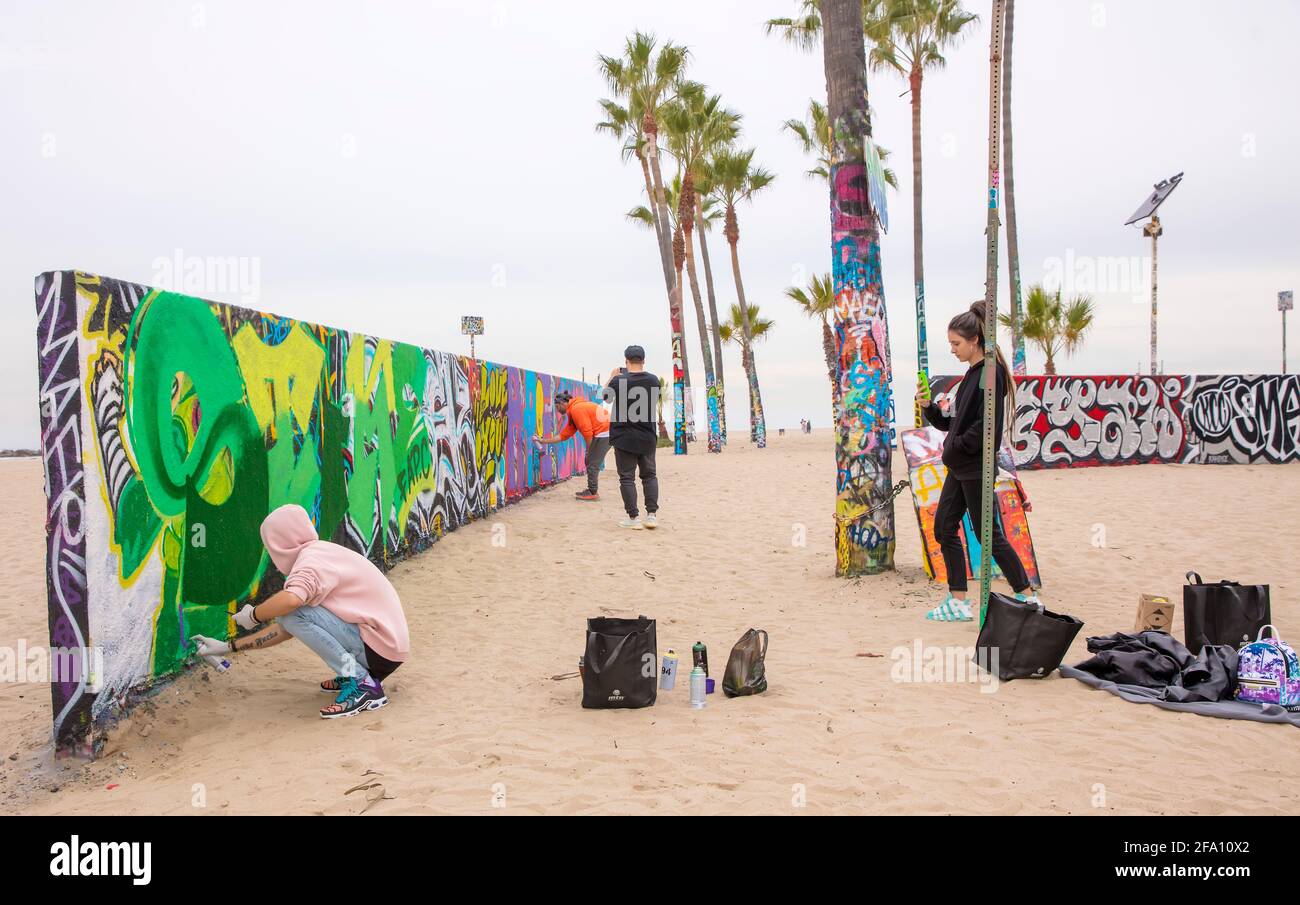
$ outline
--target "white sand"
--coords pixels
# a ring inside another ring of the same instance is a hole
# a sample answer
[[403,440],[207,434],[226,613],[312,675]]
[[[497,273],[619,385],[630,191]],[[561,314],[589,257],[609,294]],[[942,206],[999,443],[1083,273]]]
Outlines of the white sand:
[[[47,686],[0,685],[0,810],[45,813],[359,813],[365,792],[343,795],[372,769],[388,794],[369,813],[792,813],[842,813],[1293,813],[1300,798],[1300,733],[1293,727],[1211,719],[1132,704],[1061,677],[1004,684],[992,695],[973,684],[913,684],[891,681],[891,651],[901,645],[973,645],[975,626],[928,623],[922,615],[941,595],[921,571],[915,516],[906,493],[898,500],[898,572],[854,581],[833,578],[834,465],[831,433],[773,435],[768,450],[746,448],[738,432],[726,454],[679,459],[660,451],[663,527],[656,532],[619,532],[616,477],[605,471],[600,504],[575,503],[573,481],[458,531],[391,574],[407,608],[415,657],[389,680],[390,707],[341,722],[319,719],[321,664],[296,641],[258,654],[237,655],[229,673],[201,669],[174,682],[114,734],[105,757],[91,765],[52,763],[49,746],[50,700]],[[1300,464],[1281,466],[1134,466],[1025,473],[1034,508],[1030,518],[1049,606],[1086,620],[1068,662],[1083,659],[1085,636],[1132,629],[1138,592],[1166,593],[1180,601],[1183,572],[1272,584],[1273,620],[1298,640]],[[583,711],[578,680],[552,681],[550,676],[575,670],[587,616],[639,613],[657,618],[660,652],[705,640],[718,677],[731,644],[751,625],[771,632],[768,694],[727,701],[719,690],[702,713],[690,710],[684,681],[649,710]],[[38,460],[0,463],[0,573],[5,575],[0,644],[48,644],[43,572],[42,479]],[[505,526],[507,545],[492,546],[496,525]],[[807,546],[792,545],[799,525],[807,528]],[[1093,546],[1101,525],[1107,546]],[[207,807],[194,805],[201,784]]]

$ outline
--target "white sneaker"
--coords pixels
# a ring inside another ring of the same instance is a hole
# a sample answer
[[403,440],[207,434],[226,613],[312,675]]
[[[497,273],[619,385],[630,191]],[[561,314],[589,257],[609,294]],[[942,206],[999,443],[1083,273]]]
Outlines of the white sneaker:
[[644,518],[643,523],[644,528],[649,529],[653,529],[657,528],[657,513],[647,513]]
[[1044,606],[1032,589],[1027,592],[1015,593],[1012,597],[1019,602],[1030,604],[1037,607],[1040,611],[1044,611]]
[[641,518],[639,517],[634,518],[628,517],[619,522],[619,527],[623,528],[639,530],[643,528],[643,524]]

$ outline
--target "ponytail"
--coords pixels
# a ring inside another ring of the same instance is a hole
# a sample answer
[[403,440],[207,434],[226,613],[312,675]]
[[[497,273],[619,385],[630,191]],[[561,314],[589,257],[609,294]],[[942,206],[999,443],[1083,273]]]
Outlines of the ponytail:
[[[967,311],[953,317],[947,328],[968,340],[977,339],[982,349],[985,345],[985,337],[984,326],[986,305],[983,299],[972,303]],[[1016,390],[1014,377],[1000,348],[996,343],[995,336],[994,351],[997,364],[1005,373],[1006,379],[1005,413],[1006,429],[1009,433],[1014,423]]]

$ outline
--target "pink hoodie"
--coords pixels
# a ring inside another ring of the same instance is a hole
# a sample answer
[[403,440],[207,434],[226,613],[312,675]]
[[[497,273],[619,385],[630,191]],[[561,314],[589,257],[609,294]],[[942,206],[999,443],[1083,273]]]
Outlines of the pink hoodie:
[[290,504],[274,509],[261,524],[261,536],[273,563],[286,577],[284,588],[304,600],[306,605],[321,605],[348,623],[357,625],[363,641],[377,654],[394,662],[403,662],[409,657],[409,633],[403,610],[396,591],[380,570],[365,557],[343,546],[319,539],[308,514],[301,506]]

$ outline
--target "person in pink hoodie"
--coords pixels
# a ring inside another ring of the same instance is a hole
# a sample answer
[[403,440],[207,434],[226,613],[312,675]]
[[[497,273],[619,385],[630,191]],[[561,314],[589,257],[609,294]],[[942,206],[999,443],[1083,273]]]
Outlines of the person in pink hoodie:
[[272,562],[285,576],[284,588],[260,604],[247,604],[233,617],[240,627],[254,632],[224,641],[194,635],[200,656],[221,655],[272,646],[296,636],[332,668],[335,678],[319,683],[323,691],[337,692],[335,703],[319,710],[323,718],[339,718],[382,707],[388,702],[381,682],[409,657],[409,632],[402,607],[394,587],[371,561],[346,547],[319,539],[307,511],[294,504],[278,507],[263,520],[260,533]]

